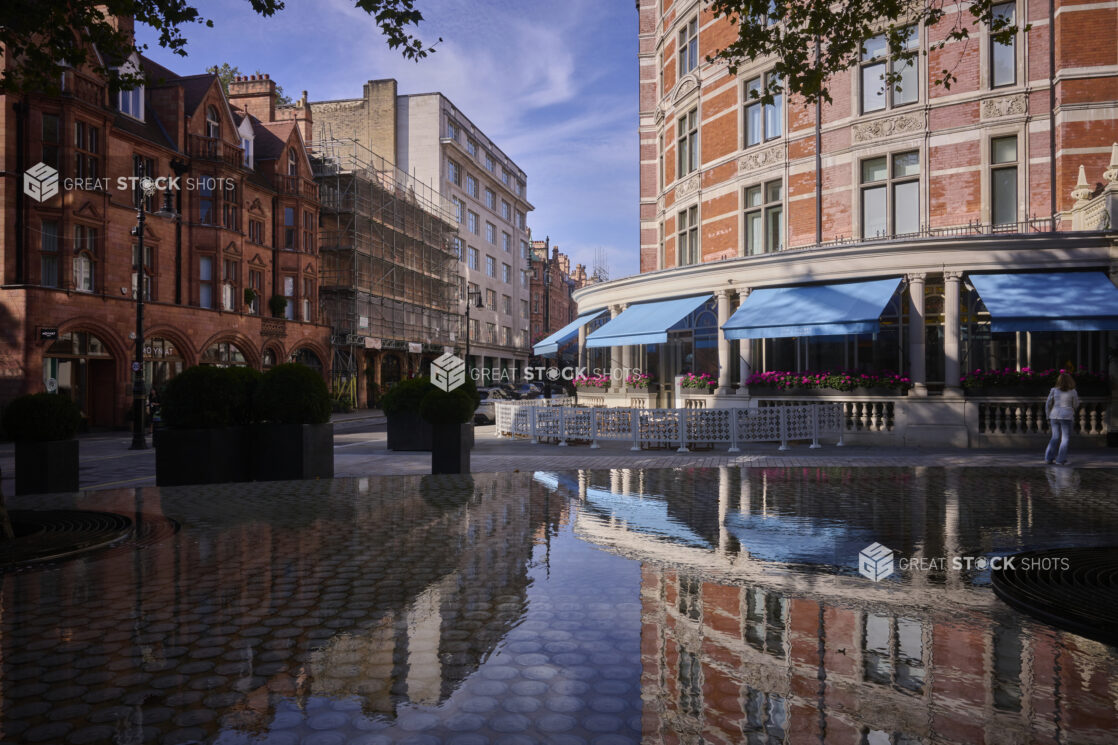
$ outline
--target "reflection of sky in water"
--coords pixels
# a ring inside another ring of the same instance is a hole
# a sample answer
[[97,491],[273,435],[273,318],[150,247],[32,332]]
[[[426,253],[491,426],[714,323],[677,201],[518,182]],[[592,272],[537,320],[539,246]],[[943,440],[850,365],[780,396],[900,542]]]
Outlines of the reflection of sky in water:
[[730,533],[740,542],[742,549],[752,558],[775,562],[840,566],[849,563],[850,558],[875,540],[868,531],[846,525],[840,521],[821,518],[803,518],[759,515],[742,515],[734,512],[726,517],[725,524]]

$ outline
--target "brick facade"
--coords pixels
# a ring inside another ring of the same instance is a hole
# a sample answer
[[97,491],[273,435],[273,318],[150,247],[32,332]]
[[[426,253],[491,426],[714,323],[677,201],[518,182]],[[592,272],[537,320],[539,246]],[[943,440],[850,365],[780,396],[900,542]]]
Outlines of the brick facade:
[[[319,324],[317,305],[317,194],[299,125],[309,127],[309,118],[297,112],[275,113],[273,81],[266,78],[234,81],[229,98],[214,74],[180,76],[142,57],[124,63],[140,65],[150,82],[125,102],[87,69],[68,70],[61,95],[3,99],[0,116],[4,134],[0,260],[4,280],[0,292],[0,403],[22,393],[42,391],[53,376],[62,390],[78,399],[92,426],[123,427],[130,406],[135,317],[133,281],[137,210],[129,181],[140,163],[149,177],[180,177],[170,201],[182,218],[175,220],[150,214],[163,207],[164,180],[147,200],[144,236],[148,287],[145,317],[146,374],[159,384],[183,367],[206,362],[267,367],[296,357],[325,371],[329,364],[329,329]],[[22,194],[22,172],[41,161],[59,170],[59,193],[41,202]],[[270,317],[268,299],[276,295],[286,298],[285,319]],[[42,338],[41,329],[57,330],[59,341]]]
[[572,297],[573,291],[588,284],[586,267],[579,263],[572,272],[569,257],[559,251],[559,247],[551,245],[549,239],[542,241],[531,241],[532,254],[530,287],[531,295],[531,338],[533,344],[573,321],[578,315],[578,308]]
[[[675,225],[679,213],[697,205],[701,227],[697,260],[707,262],[746,254],[747,189],[772,182],[782,187],[780,225],[783,235],[763,247],[762,253],[841,240],[900,235],[890,224],[883,235],[869,235],[862,219],[861,165],[870,159],[914,152],[918,160],[919,214],[910,216],[921,231],[1006,221],[1005,215],[993,215],[994,139],[1016,137],[1016,203],[1011,215],[1019,225],[1069,210],[1080,164],[1092,175],[1105,170],[1117,127],[1114,102],[1118,96],[1118,25],[1115,8],[1057,0],[1052,18],[1047,3],[1019,0],[1014,9],[1021,30],[1012,51],[1012,81],[993,79],[993,48],[986,29],[971,25],[969,44],[956,43],[920,56],[915,99],[863,114],[862,74],[855,68],[835,75],[828,83],[834,102],[822,107],[818,132],[816,107],[786,95],[778,113],[779,133],[765,132],[754,145],[747,140],[747,82],[767,74],[771,60],[745,62],[736,76],[703,60],[737,36],[731,23],[698,4],[675,0],[639,1],[641,272],[677,266],[681,255]],[[679,177],[680,124],[691,111],[697,111],[699,163],[696,173]],[[693,17],[698,19],[698,67],[679,76],[678,33]],[[921,50],[944,37],[955,19],[950,12],[941,24],[919,32]],[[951,69],[958,79],[949,89],[929,83],[929,71]],[[821,171],[816,171],[815,138],[821,142]],[[1049,38],[1055,39],[1054,68],[1049,65]]]

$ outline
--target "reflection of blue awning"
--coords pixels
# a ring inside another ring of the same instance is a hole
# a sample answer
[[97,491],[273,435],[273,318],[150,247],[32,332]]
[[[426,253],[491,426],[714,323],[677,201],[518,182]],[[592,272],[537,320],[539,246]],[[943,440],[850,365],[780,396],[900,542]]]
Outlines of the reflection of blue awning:
[[873,333],[879,330],[879,318],[896,292],[901,280],[897,277],[863,282],[797,287],[773,288],[754,290],[723,327],[726,339],[753,339]]
[[991,315],[991,330],[995,332],[1030,331],[1069,331],[1118,330],[1118,289],[1103,272],[1063,272],[1035,274],[972,274],[969,278]]
[[667,540],[673,543],[700,548],[711,548],[709,543],[683,523],[669,515],[667,502],[660,498],[647,495],[620,495],[603,488],[589,487],[587,491],[587,505],[604,517],[621,522],[631,531]]
[[841,521],[814,517],[744,514],[731,512],[726,516],[725,525],[728,532],[736,538],[751,558],[767,561],[798,564],[845,566],[858,556],[858,552],[875,539],[868,531]]
[[605,313],[605,308],[583,314],[567,325],[543,339],[533,346],[533,354],[541,356],[557,355],[559,346],[577,335],[581,327],[598,318]]
[[667,331],[709,300],[712,294],[705,295],[636,304],[629,307],[619,315],[588,336],[586,344],[587,348],[599,348],[617,346],[666,343],[668,338]]

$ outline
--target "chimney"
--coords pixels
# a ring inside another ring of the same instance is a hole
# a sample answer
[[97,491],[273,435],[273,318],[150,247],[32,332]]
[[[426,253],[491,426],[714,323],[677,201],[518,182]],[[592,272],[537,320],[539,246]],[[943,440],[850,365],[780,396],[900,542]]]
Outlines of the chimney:
[[275,110],[276,88],[275,83],[267,74],[253,75],[247,76],[238,76],[229,83],[229,98],[231,106],[239,109],[263,122],[275,122]]

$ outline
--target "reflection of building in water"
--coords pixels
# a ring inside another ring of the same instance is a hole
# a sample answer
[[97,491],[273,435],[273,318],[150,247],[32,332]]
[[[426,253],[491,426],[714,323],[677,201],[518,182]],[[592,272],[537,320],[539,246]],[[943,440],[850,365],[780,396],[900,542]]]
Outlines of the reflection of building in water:
[[949,607],[936,614],[905,606],[901,595],[894,604],[821,602],[756,585],[744,587],[706,582],[687,574],[646,565],[642,572],[642,683],[644,691],[643,729],[648,743],[746,742],[752,744],[823,742],[910,745],[917,743],[1040,742],[1110,743],[1118,726],[1118,690],[1112,690],[1118,666],[1113,650],[1075,635],[1045,632],[1005,609],[984,614],[953,615]]
[[[997,479],[967,471],[838,469],[721,469],[715,474],[677,470],[583,473],[565,484],[581,503],[575,526],[578,534],[642,562],[643,728],[648,742],[867,743],[1112,742],[1118,723],[1118,656],[1095,642],[1038,626],[1000,603],[978,575],[952,570],[904,573],[903,579],[873,583],[854,574],[858,550],[876,539],[908,558],[989,554],[1050,537],[1054,491],[1039,472]],[[1115,534],[1114,511],[1070,515],[1066,505],[1059,513],[1062,530],[1074,536]],[[1112,492],[1101,474],[1101,494]]]
[[[402,704],[440,704],[492,651],[524,611],[532,553],[563,518],[566,504],[523,474],[476,474],[469,485],[454,479],[337,480],[296,485],[252,484],[231,486],[224,495],[188,498],[198,490],[134,490],[104,508],[130,515],[134,509],[181,519],[185,527],[175,538],[134,552],[126,548],[95,555],[80,572],[26,572],[3,577],[0,690],[5,714],[17,699],[7,697],[13,683],[26,678],[32,658],[13,656],[26,649],[54,650],[52,645],[81,637],[83,650],[55,654],[57,664],[88,676],[137,681],[149,692],[132,714],[119,713],[119,730],[129,732],[151,726],[177,727],[148,720],[143,709],[166,706],[176,713],[197,707],[204,695],[214,718],[198,724],[208,741],[220,728],[259,733],[269,730],[279,712],[317,697],[356,697],[367,715],[393,716]],[[7,716],[0,720],[5,737],[17,731],[19,721]],[[377,494],[382,482],[398,491]]]

